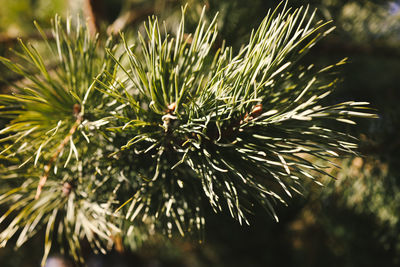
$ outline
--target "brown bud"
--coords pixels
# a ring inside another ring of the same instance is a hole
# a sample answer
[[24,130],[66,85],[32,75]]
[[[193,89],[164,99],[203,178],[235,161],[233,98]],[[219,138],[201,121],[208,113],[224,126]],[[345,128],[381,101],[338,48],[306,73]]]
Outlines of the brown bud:
[[76,116],[78,116],[81,110],[81,106],[80,105],[76,103],[76,104],[73,105],[73,114]]
[[169,113],[173,113],[175,111],[176,107],[176,102],[171,103],[170,105],[168,105],[167,109],[168,107],[167,112]]
[[240,121],[240,124],[245,123],[246,123],[261,115],[262,113],[262,104],[258,104],[253,107],[251,112],[250,113],[246,113],[243,119],[243,120]]
[[69,182],[65,182],[63,185],[62,189],[63,195],[64,196],[68,196],[70,193],[73,187]]
[[254,106],[251,112],[251,114],[253,117],[257,117],[261,115],[262,111],[262,104],[258,104]]

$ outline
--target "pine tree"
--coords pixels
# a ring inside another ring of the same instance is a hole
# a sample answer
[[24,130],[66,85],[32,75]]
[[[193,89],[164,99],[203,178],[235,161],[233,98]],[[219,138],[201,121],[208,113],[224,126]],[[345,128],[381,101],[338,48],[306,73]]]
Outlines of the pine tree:
[[[303,66],[301,60],[316,43],[334,29],[329,22],[314,22],[315,11],[310,13],[307,7],[291,10],[284,3],[274,11],[270,11],[257,29],[252,32],[249,41],[238,51],[218,41],[217,16],[208,23],[203,12],[194,33],[186,34],[184,8],[179,26],[171,32],[154,17],[150,17],[143,30],[132,40],[121,33],[120,38],[105,39],[91,35],[84,24],[67,20],[64,24],[57,16],[53,23],[53,41],[48,40],[42,29],[36,25],[46,42],[48,50],[43,55],[33,46],[20,41],[20,51],[16,51],[18,63],[2,57],[0,61],[11,70],[25,78],[26,82],[12,85],[13,94],[0,96],[2,118],[10,122],[1,132],[1,205],[7,208],[0,221],[5,228],[0,234],[2,247],[14,236],[18,248],[42,228],[46,228],[43,265],[56,239],[78,261],[83,262],[80,245],[81,240],[86,239],[95,251],[105,253],[121,240],[125,246],[134,247],[155,231],[171,236],[178,233],[202,240],[205,222],[204,207],[209,204],[216,213],[227,211],[241,223],[247,223],[255,205],[261,205],[278,222],[274,207],[302,191],[301,184],[309,178],[318,183],[318,177],[329,175],[325,170],[333,159],[355,152],[357,140],[341,130],[343,123],[354,124],[353,117],[374,118],[374,114],[366,111],[368,103],[350,101],[329,106],[325,100],[338,80],[336,69],[346,61],[319,68],[313,65]],[[57,60],[50,66],[48,58]]]

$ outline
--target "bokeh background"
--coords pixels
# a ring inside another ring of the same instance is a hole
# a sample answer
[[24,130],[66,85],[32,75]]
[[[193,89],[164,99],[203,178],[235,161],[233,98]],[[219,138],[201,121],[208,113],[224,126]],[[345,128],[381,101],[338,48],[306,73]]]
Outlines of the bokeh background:
[[[346,57],[350,60],[337,75],[341,79],[330,101],[335,102],[348,100],[369,101],[379,115],[379,119],[362,121],[346,130],[360,139],[360,150],[362,155],[343,159],[337,162],[341,168],[330,170],[337,179],[323,178],[323,187],[311,183],[306,185],[303,196],[294,196],[287,207],[277,207],[280,222],[276,223],[262,210],[254,214],[250,226],[241,226],[227,215],[216,215],[209,211],[205,242],[200,244],[191,240],[177,237],[170,239],[156,236],[142,244],[136,251],[114,252],[106,256],[87,255],[89,266],[274,266],[400,266],[400,66],[400,1],[336,0],[320,0],[306,1],[290,0],[287,5],[295,7],[308,4],[312,9],[317,8],[316,19],[331,20],[337,28],[332,34],[317,44],[305,60],[322,66],[334,63]],[[115,33],[121,29],[133,35],[150,14],[156,14],[173,25],[180,17],[180,6],[188,2],[188,25],[195,23],[204,5],[210,18],[219,10],[219,38],[237,49],[248,40],[251,30],[259,24],[269,9],[277,5],[278,1],[256,0],[165,0],[0,0],[0,56],[13,57],[9,50],[16,45],[18,36],[41,47],[40,37],[32,23],[35,19],[44,29],[50,29],[50,21],[57,12],[62,16],[91,15],[96,18],[88,21],[90,27],[105,35]],[[0,248],[0,266],[39,266],[43,250],[43,236],[38,235],[17,251],[10,247]],[[0,65],[0,91],[8,91],[7,81],[19,79]],[[47,266],[75,266],[67,260],[53,255]]]

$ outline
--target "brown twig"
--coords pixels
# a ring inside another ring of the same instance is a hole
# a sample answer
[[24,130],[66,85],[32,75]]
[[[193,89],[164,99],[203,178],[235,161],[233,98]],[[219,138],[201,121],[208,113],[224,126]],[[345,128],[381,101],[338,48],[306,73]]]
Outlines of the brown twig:
[[93,35],[95,35],[99,30],[99,23],[98,19],[99,15],[99,9],[95,7],[99,6],[98,5],[95,0],[86,0],[84,4],[85,5],[84,10],[85,17],[87,18],[88,22],[88,26],[89,32]]
[[152,15],[154,12],[154,8],[150,7],[152,8],[141,9],[137,10],[138,9],[131,9],[128,11],[119,16],[107,29],[107,33],[111,35],[112,34],[118,34],[119,31],[123,30],[126,26],[134,23],[141,20],[146,17]]
[[[42,40],[43,38],[43,36],[39,33],[32,33],[25,36],[21,37],[14,35],[9,35],[5,33],[0,33],[0,43],[3,44],[11,46],[12,45],[17,42],[18,42],[18,39],[29,40]],[[44,33],[47,39],[53,39],[54,37],[51,31],[49,30],[45,30]]]
[[35,197],[35,199],[38,199],[46,182],[49,175],[50,169],[65,146],[70,140],[70,139],[75,132],[78,126],[81,124],[82,120],[82,116],[80,113],[80,106],[76,103],[73,108],[73,111],[77,118],[77,119],[71,128],[69,132],[65,137],[58,147],[49,161],[44,167],[44,172],[40,179]]

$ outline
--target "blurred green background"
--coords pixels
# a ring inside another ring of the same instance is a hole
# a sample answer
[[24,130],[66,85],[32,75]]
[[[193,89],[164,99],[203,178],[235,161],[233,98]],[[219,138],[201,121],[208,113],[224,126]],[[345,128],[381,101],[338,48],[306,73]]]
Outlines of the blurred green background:
[[[345,57],[349,57],[349,62],[338,75],[342,79],[330,101],[335,102],[349,100],[368,101],[377,111],[380,118],[376,120],[360,121],[357,126],[347,128],[348,132],[359,138],[362,157],[347,158],[338,163],[342,168],[330,170],[338,180],[323,179],[324,188],[311,183],[305,187],[305,196],[295,196],[288,207],[278,207],[279,223],[274,223],[262,209],[252,217],[251,226],[241,226],[227,215],[216,215],[210,210],[205,242],[200,244],[187,239],[178,238],[166,240],[158,236],[148,241],[136,251],[122,254],[112,253],[106,256],[92,256],[88,253],[88,266],[151,266],[358,266],[400,266],[400,127],[400,1],[336,0],[324,0],[302,1],[290,0],[287,5],[295,7],[307,4],[312,8],[318,8],[317,19],[332,20],[337,29],[317,45],[305,60],[322,66],[336,62]],[[49,29],[51,19],[56,12],[64,17],[78,13],[82,16],[88,15],[89,6],[95,17],[94,26],[103,35],[123,29],[134,34],[148,15],[153,13],[172,22],[179,19],[180,5],[189,2],[189,20],[195,21],[205,4],[209,18],[220,10],[219,25],[221,39],[236,48],[247,41],[252,28],[256,27],[266,14],[268,9],[276,7],[277,1],[255,0],[190,0],[186,1],[134,0],[0,0],[0,55],[10,57],[9,49],[15,45],[18,37],[40,44],[39,37],[32,22],[36,20],[45,29]],[[17,251],[9,247],[0,249],[0,266],[38,266],[43,252],[43,238],[39,235]],[[1,67],[0,91],[7,91],[6,80],[18,79]]]

